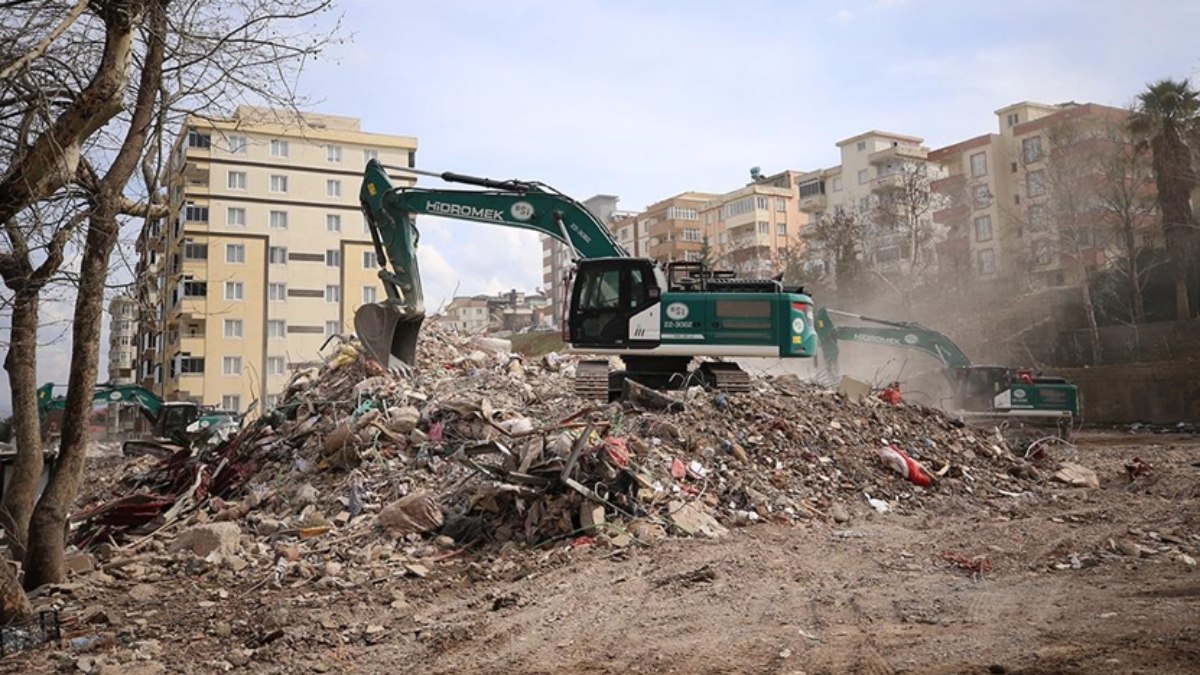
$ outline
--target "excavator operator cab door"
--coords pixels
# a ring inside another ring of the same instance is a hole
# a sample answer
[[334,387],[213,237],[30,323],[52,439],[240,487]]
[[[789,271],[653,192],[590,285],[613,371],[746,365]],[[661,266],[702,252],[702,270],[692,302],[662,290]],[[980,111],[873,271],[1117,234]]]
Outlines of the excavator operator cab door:
[[988,412],[992,410],[995,398],[999,394],[1009,388],[1010,376],[1007,368],[995,366],[970,366],[955,370],[959,380],[959,406],[964,410],[970,412]]
[[651,261],[638,259],[599,259],[579,261],[571,293],[568,321],[569,338],[571,345],[611,348],[630,347],[630,319],[635,315],[658,303],[661,292]]
[[193,403],[176,403],[165,403],[161,409],[156,431],[156,435],[161,438],[171,439],[178,433],[185,431],[187,427],[199,418],[199,407]]

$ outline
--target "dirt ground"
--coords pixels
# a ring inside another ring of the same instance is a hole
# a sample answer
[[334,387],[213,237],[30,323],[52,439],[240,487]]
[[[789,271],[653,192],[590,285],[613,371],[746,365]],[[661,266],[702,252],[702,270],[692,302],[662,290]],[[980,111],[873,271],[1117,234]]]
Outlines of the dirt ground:
[[[456,557],[431,564],[428,576],[341,589],[309,585],[273,589],[261,584],[262,574],[147,577],[135,593],[124,579],[65,588],[82,603],[103,608],[106,639],[88,649],[45,649],[0,660],[0,672],[200,673],[226,671],[274,673],[467,673],[1167,673],[1200,672],[1200,502],[1200,437],[1196,436],[1093,431],[1080,435],[1076,461],[1098,472],[1101,489],[1056,487],[1035,497],[1031,493],[1000,497],[986,513],[949,507],[917,516],[873,513],[864,503],[850,510],[850,522],[739,527],[720,540],[665,540],[644,548],[585,547],[510,554],[486,561]],[[1136,456],[1153,467],[1132,483],[1123,466]]]

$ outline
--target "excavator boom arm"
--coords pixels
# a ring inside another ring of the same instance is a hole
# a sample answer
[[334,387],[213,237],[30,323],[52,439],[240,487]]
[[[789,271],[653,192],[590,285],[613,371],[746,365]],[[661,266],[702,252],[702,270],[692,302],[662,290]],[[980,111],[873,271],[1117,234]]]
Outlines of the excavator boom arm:
[[[103,402],[113,403],[118,402],[127,402],[135,404],[151,422],[156,421],[162,407],[162,400],[152,392],[138,385],[111,385],[101,384],[96,386],[92,403]],[[47,383],[38,389],[38,407],[40,416],[44,417],[48,412],[65,409],[66,396],[53,396],[53,383]]]
[[[837,373],[838,341],[856,342],[917,350],[933,356],[949,369],[970,367],[971,361],[951,339],[943,334],[914,323],[891,322],[822,308],[818,312],[816,320],[816,331],[826,367],[833,373]],[[861,327],[846,327],[834,325],[830,314],[840,314],[878,325]]]

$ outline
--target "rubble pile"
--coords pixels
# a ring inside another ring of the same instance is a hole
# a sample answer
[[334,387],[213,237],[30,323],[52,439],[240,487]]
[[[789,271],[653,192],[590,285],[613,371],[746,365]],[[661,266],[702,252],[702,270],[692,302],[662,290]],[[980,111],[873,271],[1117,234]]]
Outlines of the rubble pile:
[[[982,497],[1026,489],[1039,471],[1010,453],[1000,435],[967,428],[938,411],[865,397],[856,401],[788,376],[756,380],[751,392],[732,396],[695,387],[666,396],[633,387],[629,401],[600,405],[581,401],[571,393],[572,359],[554,353],[536,361],[507,351],[496,340],[472,340],[433,326],[423,331],[417,370],[387,373],[352,342],[343,342],[323,365],[295,373],[278,409],[210,447],[181,452],[164,461],[139,458],[121,486],[125,494],[75,515],[75,542],[81,546],[126,541],[168,526],[204,506],[202,520],[236,521],[266,539],[327,534],[417,540],[423,537],[464,546],[538,545],[564,539],[587,542],[600,537],[619,546],[668,534],[719,536],[731,525],[843,517],[847,504],[868,504],[877,511],[916,511],[946,499]],[[914,467],[909,483],[905,462]]]

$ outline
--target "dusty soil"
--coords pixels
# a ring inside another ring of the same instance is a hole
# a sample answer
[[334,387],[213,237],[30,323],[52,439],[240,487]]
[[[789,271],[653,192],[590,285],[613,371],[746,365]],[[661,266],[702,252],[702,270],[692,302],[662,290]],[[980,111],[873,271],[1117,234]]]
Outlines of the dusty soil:
[[[85,581],[64,590],[88,606],[104,607],[107,620],[96,631],[111,636],[89,650],[42,650],[0,660],[0,672],[78,672],[81,665],[100,672],[215,672],[462,673],[1131,673],[1200,672],[1200,518],[1200,437],[1096,432],[1081,435],[1076,460],[1099,473],[1100,490],[1059,486],[1041,495],[1004,496],[985,512],[954,505],[918,516],[874,513],[864,504],[851,510],[849,522],[740,527],[721,540],[666,540],[644,548],[581,547],[506,554],[497,559],[473,560],[461,554],[429,565],[429,576],[342,589],[312,584],[274,589],[262,584],[263,574],[175,576],[148,583]],[[1130,482],[1123,465],[1135,456],[1153,465],[1149,474]]]

